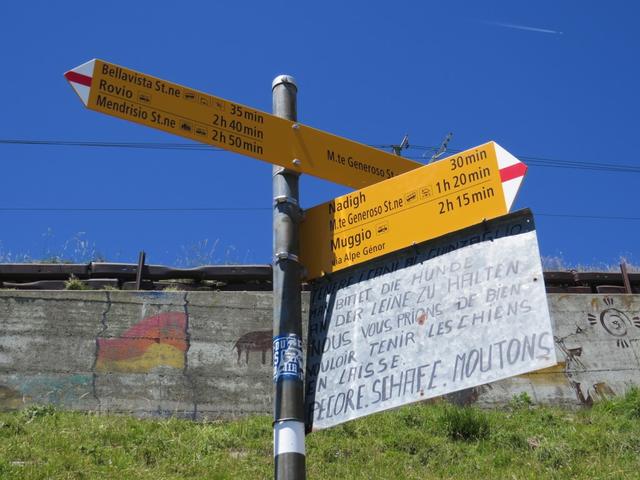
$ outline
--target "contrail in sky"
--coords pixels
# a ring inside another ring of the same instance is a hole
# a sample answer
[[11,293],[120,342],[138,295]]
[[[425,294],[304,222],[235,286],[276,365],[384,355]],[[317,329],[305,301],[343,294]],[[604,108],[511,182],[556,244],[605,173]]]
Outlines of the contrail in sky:
[[498,22],[483,21],[481,22],[490,25],[499,26],[501,27],[522,30],[543,33],[562,35],[563,33],[562,31],[558,31],[549,29],[540,28],[528,26],[514,24]]

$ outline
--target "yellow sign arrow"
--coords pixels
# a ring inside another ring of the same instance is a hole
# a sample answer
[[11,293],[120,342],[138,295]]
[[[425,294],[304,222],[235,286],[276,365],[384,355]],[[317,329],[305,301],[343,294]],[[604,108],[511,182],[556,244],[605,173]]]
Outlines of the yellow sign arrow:
[[508,213],[527,170],[527,166],[493,141],[399,176],[340,197],[307,210],[300,234],[301,261],[307,270],[307,278],[311,279],[355,265],[392,252]]
[[65,76],[86,106],[90,109],[248,156],[295,171],[315,176],[354,188],[361,188],[420,167],[419,163],[337,136],[233,102],[100,60],[94,59],[67,72]]

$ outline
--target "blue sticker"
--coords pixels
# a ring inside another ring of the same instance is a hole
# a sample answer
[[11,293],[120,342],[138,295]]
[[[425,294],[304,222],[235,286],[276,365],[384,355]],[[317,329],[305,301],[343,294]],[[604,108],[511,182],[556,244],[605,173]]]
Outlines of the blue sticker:
[[303,381],[303,358],[302,341],[300,337],[294,334],[273,337],[273,363],[274,367],[273,376],[273,381],[277,382],[282,379],[293,379]]

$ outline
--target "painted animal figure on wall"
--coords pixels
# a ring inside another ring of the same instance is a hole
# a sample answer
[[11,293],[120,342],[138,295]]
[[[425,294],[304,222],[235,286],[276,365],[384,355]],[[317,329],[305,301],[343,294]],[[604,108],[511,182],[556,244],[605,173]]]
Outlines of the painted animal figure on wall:
[[237,362],[240,363],[241,356],[244,351],[245,355],[245,362],[248,364],[250,352],[261,352],[262,356],[261,355],[262,364],[266,364],[266,355],[267,351],[271,351],[273,341],[272,339],[273,335],[272,330],[266,330],[264,331],[252,331],[241,336],[235,343],[233,348],[237,350],[238,358]]

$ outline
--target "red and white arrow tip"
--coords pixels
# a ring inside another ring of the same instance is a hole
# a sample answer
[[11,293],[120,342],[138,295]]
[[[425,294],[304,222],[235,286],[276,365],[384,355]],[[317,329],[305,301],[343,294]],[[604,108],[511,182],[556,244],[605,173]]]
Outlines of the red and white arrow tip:
[[85,106],[88,104],[90,90],[95,63],[95,58],[71,70],[67,71],[64,75],[74,90],[83,102]]
[[498,166],[503,189],[506,206],[508,212],[510,211],[514,202],[528,168],[529,167],[495,142],[493,142],[497,158]]

